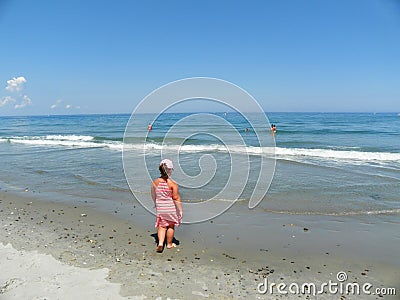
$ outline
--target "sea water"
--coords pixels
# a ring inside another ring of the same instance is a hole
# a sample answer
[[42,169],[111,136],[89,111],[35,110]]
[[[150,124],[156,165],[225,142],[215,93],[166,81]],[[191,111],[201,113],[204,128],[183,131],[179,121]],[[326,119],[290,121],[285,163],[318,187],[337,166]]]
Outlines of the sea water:
[[[166,113],[159,116],[143,114],[134,116],[136,131],[124,141],[125,128],[130,118],[130,114],[102,115],[88,115],[0,117],[0,160],[2,168],[0,175],[0,189],[10,191],[27,191],[67,202],[73,199],[81,199],[102,207],[108,202],[118,201],[127,205],[137,204],[134,195],[139,192],[150,197],[149,191],[150,179],[158,176],[158,164],[163,154],[173,151],[177,153],[178,161],[174,161],[189,176],[196,177],[204,168],[213,167],[214,172],[210,178],[195,188],[176,178],[181,187],[182,201],[202,201],[217,196],[228,180],[232,169],[232,154],[250,161],[251,169],[243,193],[238,197],[218,200],[223,201],[237,201],[246,204],[255,185],[258,161],[264,153],[255,134],[255,128],[275,143],[274,154],[276,165],[272,182],[265,182],[266,195],[255,209],[259,211],[290,214],[355,216],[360,215],[383,215],[398,219],[400,212],[400,115],[392,113],[266,113],[269,121],[277,126],[276,134],[271,135],[269,124],[251,124],[238,112],[210,114],[225,119],[232,127],[215,123],[207,117],[193,118],[191,113]],[[132,194],[125,177],[122,158],[123,152],[137,160],[145,160],[148,174],[139,169],[134,175],[142,188]],[[244,144],[238,146],[230,134],[233,129],[239,134]],[[174,126],[183,119],[187,120],[184,126]],[[148,122],[153,124],[153,131],[147,132]]]

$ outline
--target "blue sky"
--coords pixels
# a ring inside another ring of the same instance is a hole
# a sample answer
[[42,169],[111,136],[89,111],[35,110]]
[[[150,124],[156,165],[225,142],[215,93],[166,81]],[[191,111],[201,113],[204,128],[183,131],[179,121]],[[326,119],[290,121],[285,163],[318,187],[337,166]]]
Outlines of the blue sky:
[[315,111],[400,112],[400,5],[398,1],[381,0],[272,1],[57,1],[0,0],[0,115],[70,114],[89,113],[130,113],[142,98],[155,89],[169,82],[187,77],[202,76],[221,78],[238,85],[254,96],[266,111]]

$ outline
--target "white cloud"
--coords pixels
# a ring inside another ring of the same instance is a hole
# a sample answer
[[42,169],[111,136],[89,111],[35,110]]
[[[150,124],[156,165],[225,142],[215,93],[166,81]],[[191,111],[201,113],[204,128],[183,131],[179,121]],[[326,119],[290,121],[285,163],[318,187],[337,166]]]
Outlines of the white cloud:
[[18,92],[23,90],[24,86],[24,84],[28,81],[26,81],[25,77],[21,76],[19,77],[14,77],[11,79],[7,81],[7,85],[5,89],[9,91],[10,92]]
[[17,109],[23,108],[27,106],[32,104],[32,102],[30,98],[26,95],[24,95],[23,94],[21,103],[15,105],[14,108]]
[[57,108],[58,107],[61,102],[62,104],[62,100],[60,99],[58,99],[53,105],[52,104],[50,108],[53,109]]
[[[62,99],[58,99],[54,104],[50,106],[51,109],[55,109],[62,106],[59,105],[64,101]],[[75,109],[79,109],[82,107],[78,106],[74,106],[71,104],[67,104],[63,107],[66,107],[64,108],[68,110]]]
[[8,104],[9,103],[15,103],[16,101],[15,99],[10,96],[5,96],[0,102],[0,107],[2,107]]
[[13,77],[12,79],[8,80],[7,81],[7,85],[5,89],[10,93],[13,93],[11,97],[11,95],[4,96],[2,100],[0,100],[0,107],[2,107],[10,103],[16,103],[14,106],[15,109],[20,109],[30,105],[32,105],[32,101],[30,97],[28,95],[21,93],[24,89],[24,85],[27,81],[24,76],[20,76],[18,77]]

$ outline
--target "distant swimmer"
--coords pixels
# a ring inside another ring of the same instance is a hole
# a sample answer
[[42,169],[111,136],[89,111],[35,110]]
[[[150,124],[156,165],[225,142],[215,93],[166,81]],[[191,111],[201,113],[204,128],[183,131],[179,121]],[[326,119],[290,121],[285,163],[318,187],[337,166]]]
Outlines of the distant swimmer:
[[247,128],[245,128],[245,132],[248,132],[250,130]]
[[151,123],[149,123],[147,128],[149,132],[150,131],[152,130],[152,126]]
[[276,125],[275,124],[271,124],[271,131],[272,133],[276,133]]

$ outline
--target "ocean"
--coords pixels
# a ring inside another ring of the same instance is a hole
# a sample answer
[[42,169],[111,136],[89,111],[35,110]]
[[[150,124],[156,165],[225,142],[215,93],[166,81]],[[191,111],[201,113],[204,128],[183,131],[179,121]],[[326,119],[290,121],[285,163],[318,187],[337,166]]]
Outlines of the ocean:
[[[390,113],[266,113],[270,123],[276,124],[278,130],[272,135],[267,124],[251,124],[237,112],[207,114],[165,113],[159,116],[144,114],[134,116],[134,130],[124,139],[125,130],[130,118],[130,114],[100,115],[30,116],[0,117],[0,158],[2,169],[0,176],[0,189],[5,191],[30,194],[59,201],[81,201],[104,209],[108,203],[117,202],[124,205],[139,205],[134,196],[150,199],[149,190],[151,179],[158,176],[158,163],[162,157],[171,156],[175,165],[173,177],[180,185],[180,193],[184,203],[200,203],[211,198],[229,203],[237,201],[244,207],[237,212],[248,213],[247,203],[256,184],[259,161],[264,154],[261,148],[272,148],[258,143],[254,126],[275,145],[273,161],[276,165],[264,171],[272,173],[271,179],[260,183],[266,192],[261,201],[254,209],[258,212],[285,214],[343,216],[375,215],[398,219],[400,212],[400,114]],[[129,186],[123,168],[129,168],[129,173],[135,184]],[[243,190],[233,192],[236,186],[242,185],[245,180]],[[137,167],[144,161],[147,171]],[[147,132],[147,126],[151,122],[154,130]],[[227,188],[228,193],[220,194],[222,188]],[[229,180],[232,188],[225,186]],[[129,161],[123,161],[123,154]],[[268,159],[273,160],[270,152]]]

